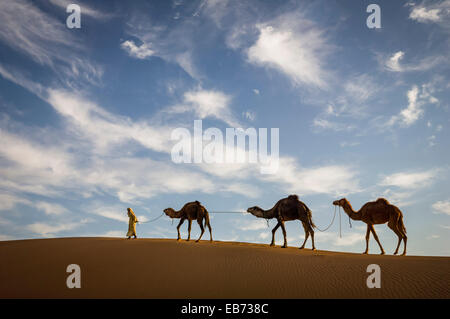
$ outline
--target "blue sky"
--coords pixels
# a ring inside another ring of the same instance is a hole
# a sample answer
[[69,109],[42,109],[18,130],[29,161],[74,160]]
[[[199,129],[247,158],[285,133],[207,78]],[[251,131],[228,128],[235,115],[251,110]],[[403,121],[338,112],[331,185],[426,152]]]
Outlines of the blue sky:
[[[70,2],[65,0],[33,1],[3,1],[0,5],[0,175],[0,240],[76,236],[124,236],[127,229],[126,207],[132,207],[142,221],[158,217],[167,206],[179,209],[186,201],[199,200],[211,211],[214,239],[270,243],[270,231],[264,221],[240,212],[255,205],[268,209],[279,199],[295,193],[312,209],[314,222],[322,228],[329,224],[333,215],[332,200],[346,196],[357,210],[367,201],[383,196],[402,210],[409,238],[408,253],[420,255],[449,255],[450,208],[449,181],[449,89],[450,1],[377,1],[381,9],[381,29],[369,29],[366,25],[368,1],[89,1],[77,2],[81,8],[81,29],[66,28],[66,7]],[[257,164],[176,164],[171,161],[171,132],[180,126],[192,131],[194,120],[203,120],[203,128],[216,127],[225,133],[226,127],[280,128],[280,167],[275,175],[261,175]],[[343,234],[339,239],[339,223],[335,223],[327,233],[316,232],[316,246],[320,249],[360,252],[364,250],[365,223],[354,222],[351,230],[343,214],[342,224]],[[176,229],[167,216],[155,222],[138,225],[138,236],[176,238]],[[384,224],[376,228],[386,252],[392,253],[397,240],[395,234]],[[289,246],[299,246],[304,238],[300,222],[288,222],[287,229]],[[371,253],[379,253],[372,237]],[[191,235],[198,236],[198,228],[195,224]],[[212,214],[224,211],[236,212],[228,214]],[[277,243],[283,238],[279,231]]]

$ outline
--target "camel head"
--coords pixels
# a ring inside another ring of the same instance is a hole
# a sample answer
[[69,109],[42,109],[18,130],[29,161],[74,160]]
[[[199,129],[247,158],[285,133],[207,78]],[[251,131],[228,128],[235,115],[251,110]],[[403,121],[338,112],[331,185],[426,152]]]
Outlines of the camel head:
[[163,210],[164,213],[171,218],[176,218],[176,213],[174,209],[172,208],[167,208]]
[[341,198],[343,199],[333,201],[333,205],[338,206],[344,207],[344,205],[348,202],[346,198]]
[[263,212],[264,212],[261,208],[257,206],[254,206],[249,208],[248,207],[247,212],[257,217],[263,217]]

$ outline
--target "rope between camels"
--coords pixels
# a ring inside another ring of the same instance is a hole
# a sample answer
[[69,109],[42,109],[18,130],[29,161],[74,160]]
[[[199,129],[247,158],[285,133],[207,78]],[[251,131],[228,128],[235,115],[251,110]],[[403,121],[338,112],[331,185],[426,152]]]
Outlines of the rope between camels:
[[163,216],[164,214],[163,212],[161,215],[156,218],[153,219],[148,221],[142,222],[138,222],[138,224],[141,224],[153,222],[157,220]]
[[323,230],[316,226],[316,227],[319,231],[324,232],[328,230],[333,224],[336,216],[336,205],[335,208],[333,218],[330,224],[324,229]]

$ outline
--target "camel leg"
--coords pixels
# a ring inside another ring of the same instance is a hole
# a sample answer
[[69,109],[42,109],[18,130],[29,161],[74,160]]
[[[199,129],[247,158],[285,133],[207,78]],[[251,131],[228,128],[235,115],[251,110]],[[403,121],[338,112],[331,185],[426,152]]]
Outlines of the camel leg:
[[281,225],[279,221],[276,226],[273,228],[272,233],[272,240],[270,246],[274,246],[275,244],[275,234],[277,230],[280,226]]
[[200,241],[201,237],[202,239],[202,235],[203,235],[205,230],[204,229],[203,225],[202,221],[203,223],[202,219],[198,219],[197,221],[200,227],[201,231],[201,233],[199,237],[196,241],[196,242]]
[[370,225],[370,229],[373,234],[375,239],[377,242],[379,246],[381,251],[381,255],[384,255],[385,253],[385,252],[380,242],[373,226],[374,225]]
[[281,223],[281,226],[283,234],[284,239],[284,243],[282,247],[283,248],[287,248],[287,244],[286,231],[284,223],[284,221],[279,222]]
[[369,249],[369,245],[370,233],[370,227],[371,226],[367,225],[366,238],[365,236],[366,240],[366,248],[364,252],[363,253],[363,254],[367,254]]
[[397,255],[399,247],[400,247],[401,242],[403,238],[402,233],[398,230],[397,225],[394,221],[389,221],[388,226],[398,237],[398,243],[395,250],[394,255]]
[[191,219],[188,219],[188,236],[187,241],[190,241],[190,235],[191,231],[192,221]]
[[404,250],[402,254],[400,255],[405,256],[406,254],[406,248],[407,242],[407,238],[406,234],[402,233],[403,235]]
[[308,231],[305,223],[303,221],[302,224],[304,229],[305,235],[305,239],[301,247],[299,248],[302,249],[304,248],[306,243],[309,236],[309,231]]
[[401,234],[403,239],[404,245],[404,250],[402,254],[402,256],[406,255],[407,236],[406,233],[405,228],[404,226],[402,217],[400,217],[397,223],[397,228]]
[[308,224],[309,230],[309,232],[311,236],[312,242],[312,250],[313,250],[317,249],[315,247],[314,236],[314,232],[313,228],[309,225]]
[[184,222],[185,219],[183,218],[182,217],[177,227],[177,231],[178,235],[177,240],[178,242],[181,238],[180,234],[180,230],[179,230],[181,226]]
[[209,220],[208,220],[206,225],[207,225],[208,228],[210,233],[210,241],[213,241],[212,234],[212,230],[211,226],[209,222]]

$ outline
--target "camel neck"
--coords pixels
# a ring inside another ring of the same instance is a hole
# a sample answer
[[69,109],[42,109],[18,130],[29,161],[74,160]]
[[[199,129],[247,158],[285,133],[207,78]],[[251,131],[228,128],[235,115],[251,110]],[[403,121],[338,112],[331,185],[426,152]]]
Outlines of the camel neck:
[[360,218],[360,214],[358,212],[354,211],[350,203],[348,202],[346,202],[343,207],[344,211],[348,214],[351,219],[355,220],[359,220]]
[[263,217],[266,218],[274,218],[275,214],[274,213],[275,209],[275,205],[273,208],[266,210],[262,210],[263,212]]

